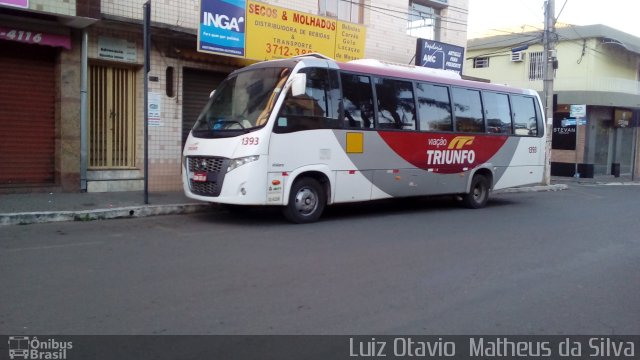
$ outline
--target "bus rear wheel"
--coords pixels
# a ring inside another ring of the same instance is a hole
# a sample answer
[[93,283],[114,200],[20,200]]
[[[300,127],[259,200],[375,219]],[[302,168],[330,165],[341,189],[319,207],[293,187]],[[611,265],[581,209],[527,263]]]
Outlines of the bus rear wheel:
[[490,187],[489,181],[487,177],[483,175],[478,174],[473,177],[471,184],[469,193],[462,195],[463,205],[468,208],[475,209],[481,208],[485,206],[488,200]]
[[283,209],[283,213],[286,219],[295,223],[308,223],[317,221],[321,216],[326,204],[326,194],[321,184],[315,179],[309,177],[305,177],[295,181],[290,191],[288,204]]

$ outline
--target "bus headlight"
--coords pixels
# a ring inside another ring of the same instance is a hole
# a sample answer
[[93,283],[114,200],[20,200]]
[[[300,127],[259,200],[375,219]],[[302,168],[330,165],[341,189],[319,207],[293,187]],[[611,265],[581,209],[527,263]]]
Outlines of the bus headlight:
[[227,172],[229,172],[235,169],[236,168],[248,163],[255,161],[259,159],[259,155],[252,155],[254,156],[250,156],[234,159],[231,160],[228,167]]

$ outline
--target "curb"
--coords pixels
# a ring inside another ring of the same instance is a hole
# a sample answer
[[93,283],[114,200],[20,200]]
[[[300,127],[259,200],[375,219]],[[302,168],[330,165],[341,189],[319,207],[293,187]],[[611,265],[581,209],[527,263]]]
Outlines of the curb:
[[543,185],[523,187],[518,187],[499,190],[495,192],[496,194],[505,193],[516,193],[533,192],[556,191],[568,190],[569,186],[565,184],[554,184],[552,185]]
[[596,183],[596,185],[603,186],[636,186],[640,185],[640,182],[639,182],[633,181],[635,182],[620,182],[602,183]]
[[149,205],[104,209],[73,211],[30,212],[7,214],[0,214],[0,226],[5,225],[22,225],[42,223],[69,221],[87,221],[111,219],[134,218],[163,215],[188,214],[202,212],[206,212],[211,210],[210,204],[197,204],[158,205]]

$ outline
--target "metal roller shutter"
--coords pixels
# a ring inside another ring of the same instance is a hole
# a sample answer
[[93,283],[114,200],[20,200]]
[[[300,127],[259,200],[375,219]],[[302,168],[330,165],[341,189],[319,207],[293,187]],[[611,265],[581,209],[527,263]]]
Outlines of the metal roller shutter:
[[210,92],[218,86],[228,74],[192,69],[184,68],[183,91],[182,124],[182,145],[183,148],[189,133],[201,111],[208,101]]
[[0,57],[0,185],[19,184],[51,184],[54,180],[54,161],[55,151],[54,147],[55,125],[55,80],[54,75],[56,50],[48,47],[0,41],[1,48]]

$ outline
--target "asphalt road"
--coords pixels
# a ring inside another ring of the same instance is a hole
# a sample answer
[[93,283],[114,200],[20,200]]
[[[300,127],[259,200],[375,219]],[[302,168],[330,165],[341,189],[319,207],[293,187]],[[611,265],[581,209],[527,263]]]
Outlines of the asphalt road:
[[496,195],[484,210],[461,209],[447,198],[373,203],[331,208],[321,222],[304,225],[287,224],[277,211],[255,210],[241,216],[225,212],[119,220],[0,227],[0,334],[462,334],[640,334],[640,232],[638,186],[575,186],[566,191]]

